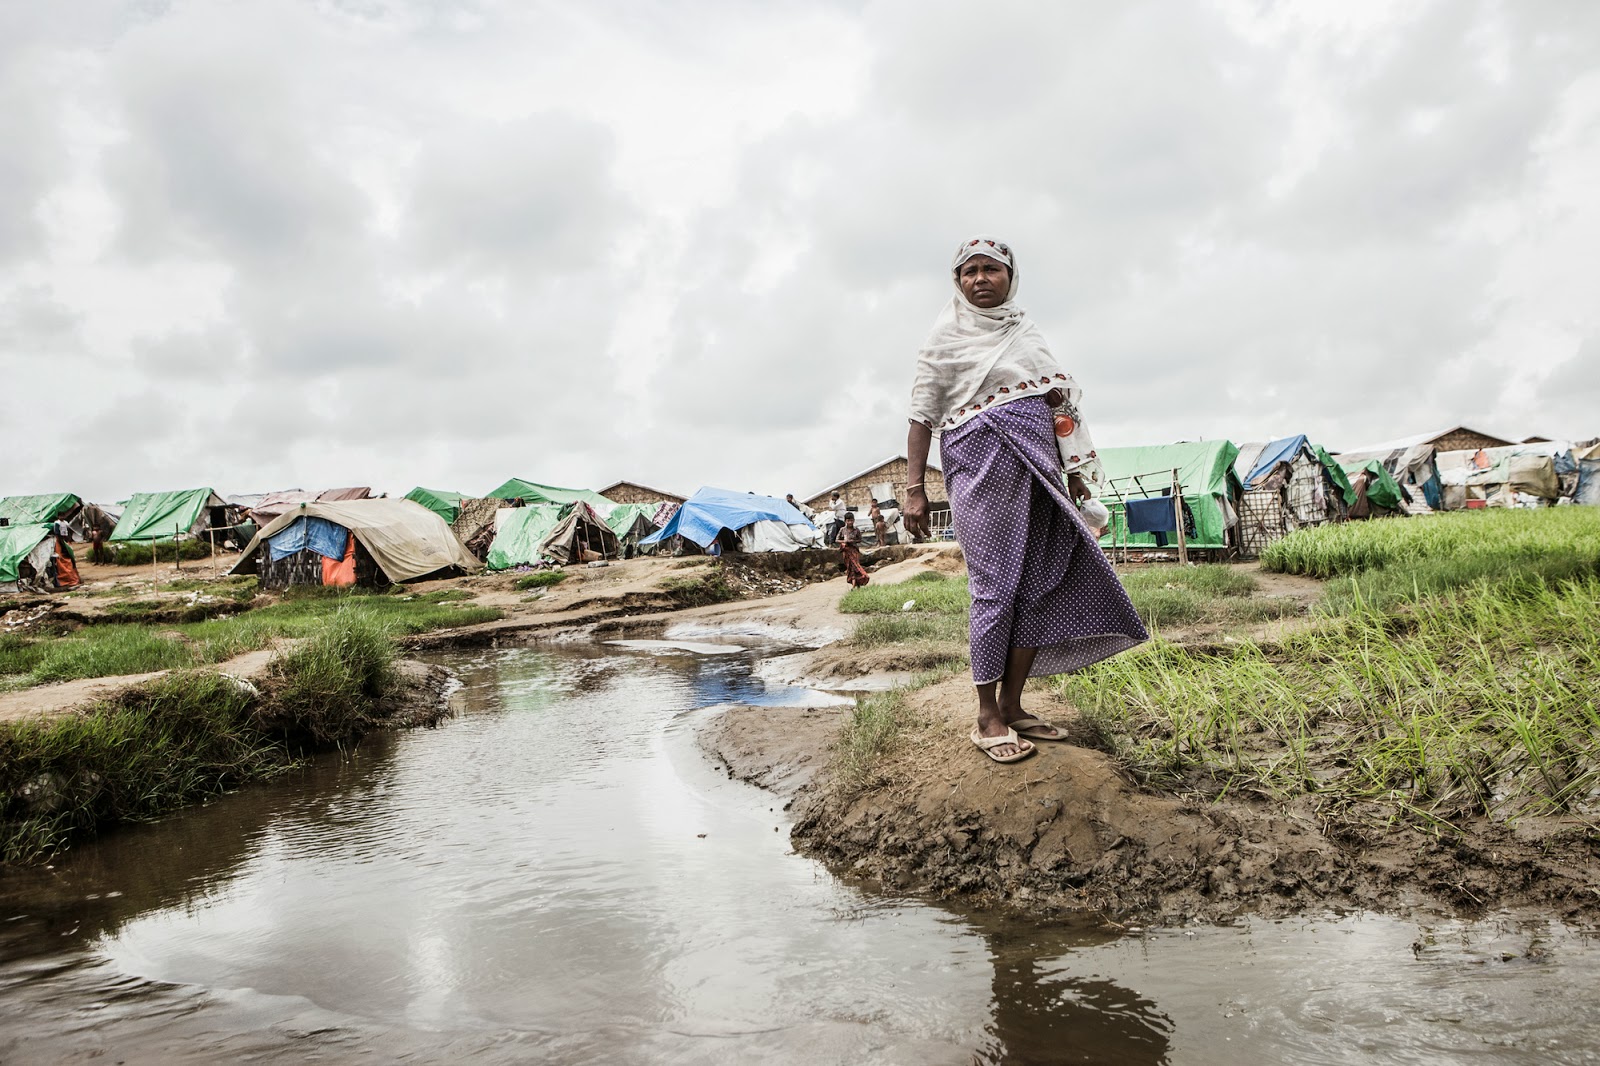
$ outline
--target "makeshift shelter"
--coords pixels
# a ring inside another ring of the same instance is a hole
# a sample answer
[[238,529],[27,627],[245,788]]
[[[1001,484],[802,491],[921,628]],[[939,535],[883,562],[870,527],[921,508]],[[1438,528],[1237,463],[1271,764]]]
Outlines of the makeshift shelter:
[[1189,514],[1185,531],[1186,547],[1197,549],[1227,549],[1233,542],[1229,532],[1237,525],[1241,484],[1233,466],[1240,450],[1230,441],[1220,440],[1137,447],[1103,448],[1098,449],[1109,492],[1101,498],[1111,512],[1111,523],[1103,542],[1141,550],[1163,546],[1156,533],[1130,532],[1126,501],[1158,497],[1171,490],[1175,468]]
[[80,581],[72,553],[61,538],[54,535],[51,524],[46,522],[0,525],[0,591],[50,591],[55,589],[76,587]]
[[615,505],[605,519],[607,525],[617,537],[621,554],[626,558],[641,551],[652,552],[656,549],[654,545],[641,549],[640,542],[647,538],[658,528],[652,518],[661,506],[657,503],[621,503]]
[[1343,470],[1349,480],[1354,498],[1349,507],[1349,518],[1356,519],[1408,514],[1404,507],[1404,492],[1380,459],[1370,459],[1359,465],[1342,464]]
[[211,488],[194,489],[152,493],[137,493],[127,501],[122,515],[109,539],[113,542],[130,542],[174,539],[185,534],[197,534],[211,528],[230,526],[229,507]]
[[503,501],[494,498],[476,499],[461,498],[458,504],[456,517],[448,523],[459,541],[477,558],[481,560],[486,556],[495,534],[495,519],[498,510],[504,506]]
[[460,503],[464,497],[461,493],[444,490],[431,490],[419,486],[407,493],[404,498],[418,503],[438,514],[448,524],[453,524],[459,516]]
[[1574,450],[1574,460],[1578,470],[1578,479],[1573,498],[1575,503],[1600,506],[1600,441]]
[[583,501],[603,512],[611,507],[613,502],[594,490],[562,488],[534,483],[513,477],[486,496],[509,501],[520,499],[527,504],[542,504],[546,503],[565,504]]
[[303,503],[269,523],[254,536],[230,574],[258,574],[263,588],[280,588],[291,585],[358,585],[373,587],[417,579],[444,571],[474,571],[482,566],[464,548],[440,517],[410,499],[375,499]]
[[282,490],[265,494],[260,500],[248,508],[251,517],[258,525],[263,527],[282,514],[295,508],[301,503],[314,502],[334,502],[366,499],[371,497],[371,487],[346,487],[311,491],[298,489]]
[[725,531],[736,536],[739,549],[750,551],[790,551],[820,543],[820,532],[799,510],[782,499],[703,486],[676,510],[662,527],[641,542],[642,546],[665,543],[677,535],[702,549],[709,549]]
[[541,545],[562,519],[562,508],[558,505],[546,504],[516,508],[501,508],[496,512],[494,537],[485,559],[488,570],[495,571],[534,565],[542,561]]
[[[1548,506],[1562,495],[1562,476],[1558,469],[1558,457],[1547,442],[1469,451],[1444,452],[1439,455],[1441,477],[1444,484],[1444,507],[1451,510],[1478,507]],[[1574,492],[1578,487],[1581,470],[1570,449],[1559,452],[1562,467],[1569,467]]]
[[1402,490],[1402,509],[1419,513],[1443,509],[1442,484],[1434,445],[1426,441],[1418,442],[1408,439],[1369,446],[1338,453],[1337,459],[1346,470],[1363,466],[1373,460],[1379,461]]
[[1238,543],[1242,552],[1257,555],[1263,548],[1294,530],[1341,519],[1347,511],[1342,487],[1348,482],[1334,480],[1306,436],[1299,435],[1261,444],[1242,444],[1233,467],[1243,486],[1239,509]]
[[540,553],[557,564],[566,565],[585,561],[589,553],[600,559],[621,557],[621,549],[616,535],[588,502],[576,501],[568,508],[564,508],[564,515],[539,546]]
[[59,520],[70,521],[82,506],[82,499],[73,493],[50,493],[0,498],[0,520],[9,525],[21,525],[39,523],[48,523]]

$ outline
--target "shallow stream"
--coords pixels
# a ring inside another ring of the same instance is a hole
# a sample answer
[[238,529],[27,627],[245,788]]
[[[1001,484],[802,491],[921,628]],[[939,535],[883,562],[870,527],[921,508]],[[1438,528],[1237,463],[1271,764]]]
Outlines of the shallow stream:
[[1421,923],[1361,915],[1120,934],[1032,924],[864,891],[791,851],[780,800],[718,773],[695,745],[695,729],[721,705],[826,702],[831,697],[763,682],[753,668],[763,650],[698,641],[690,646],[652,641],[501,651],[445,659],[462,675],[461,714],[436,729],[370,737],[352,754],[79,847],[47,869],[0,873],[0,1062],[349,1061],[624,1063],[1283,1063],[1600,1062],[1600,943],[1552,923]]

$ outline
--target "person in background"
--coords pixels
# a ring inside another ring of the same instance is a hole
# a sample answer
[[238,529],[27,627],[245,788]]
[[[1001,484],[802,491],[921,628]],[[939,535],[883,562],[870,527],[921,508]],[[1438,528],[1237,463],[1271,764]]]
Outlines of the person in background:
[[825,543],[834,544],[843,526],[848,507],[838,491],[831,492],[830,503],[832,517],[825,535]]
[[862,564],[859,547],[862,539],[862,534],[855,524],[854,512],[847,512],[843,519],[842,525],[837,537],[837,542],[844,560],[845,575],[851,587],[862,587],[869,583],[870,577]]
[[871,505],[869,514],[874,528],[876,543],[879,547],[885,546],[889,543],[888,539],[889,535],[887,521],[881,510],[878,502],[874,500]]
[[104,531],[97,525],[92,525],[90,532],[91,562],[97,565],[103,565],[109,562],[109,554],[106,549]]
[[815,511],[804,504],[796,500],[792,493],[786,495],[785,499],[790,505],[794,507],[809,520],[815,519]]
[[1042,332],[1015,300],[1019,279],[1015,256],[1006,243],[982,236],[961,243],[950,267],[954,292],[918,355],[909,413],[906,529],[913,535],[928,536],[926,462],[934,434],[939,434],[945,485],[969,575],[971,668],[977,696],[977,723],[969,738],[989,759],[1010,764],[1033,753],[1035,741],[1064,741],[1064,730],[1027,714],[1021,703],[1027,678],[1075,671],[1148,640],[1146,629],[1074,501],[1091,495],[1079,470],[1066,470],[1057,434],[1072,434],[1082,457],[1093,458],[1093,449],[1070,413],[1059,423],[1054,408],[1079,409],[1082,392],[1053,356]]

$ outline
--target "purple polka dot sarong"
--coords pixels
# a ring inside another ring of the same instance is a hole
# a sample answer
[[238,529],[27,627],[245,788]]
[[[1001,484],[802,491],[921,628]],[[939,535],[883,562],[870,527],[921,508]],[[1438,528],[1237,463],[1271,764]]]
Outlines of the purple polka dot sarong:
[[1001,680],[1012,647],[1038,648],[1030,677],[1075,671],[1146,641],[1149,636],[1110,564],[1066,494],[1050,409],[1042,398],[1030,397],[989,409],[941,436],[939,453],[957,537],[966,558],[971,592],[970,627],[971,667],[975,685]]

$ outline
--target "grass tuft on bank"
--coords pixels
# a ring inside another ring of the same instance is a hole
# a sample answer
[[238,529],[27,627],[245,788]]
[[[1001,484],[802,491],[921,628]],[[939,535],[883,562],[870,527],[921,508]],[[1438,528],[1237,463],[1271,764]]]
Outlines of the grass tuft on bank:
[[213,672],[176,672],[75,715],[0,724],[0,862],[35,862],[100,826],[152,818],[199,798],[271,776],[292,765],[303,752],[343,744],[360,736],[374,724],[381,702],[395,684],[394,644],[383,624],[350,607],[320,621],[300,646],[274,663],[263,691]]
[[[328,591],[318,595],[302,595],[230,617],[166,626],[125,623],[88,627],[68,636],[35,640],[9,651],[0,645],[0,676],[8,675],[12,688],[83,678],[112,676],[205,666],[265,647],[280,638],[308,638],[337,614],[348,621],[365,620],[392,634],[416,633],[494,620],[501,616],[497,609],[457,604],[448,589],[436,593],[396,595]],[[7,666],[29,664],[25,670]]]

